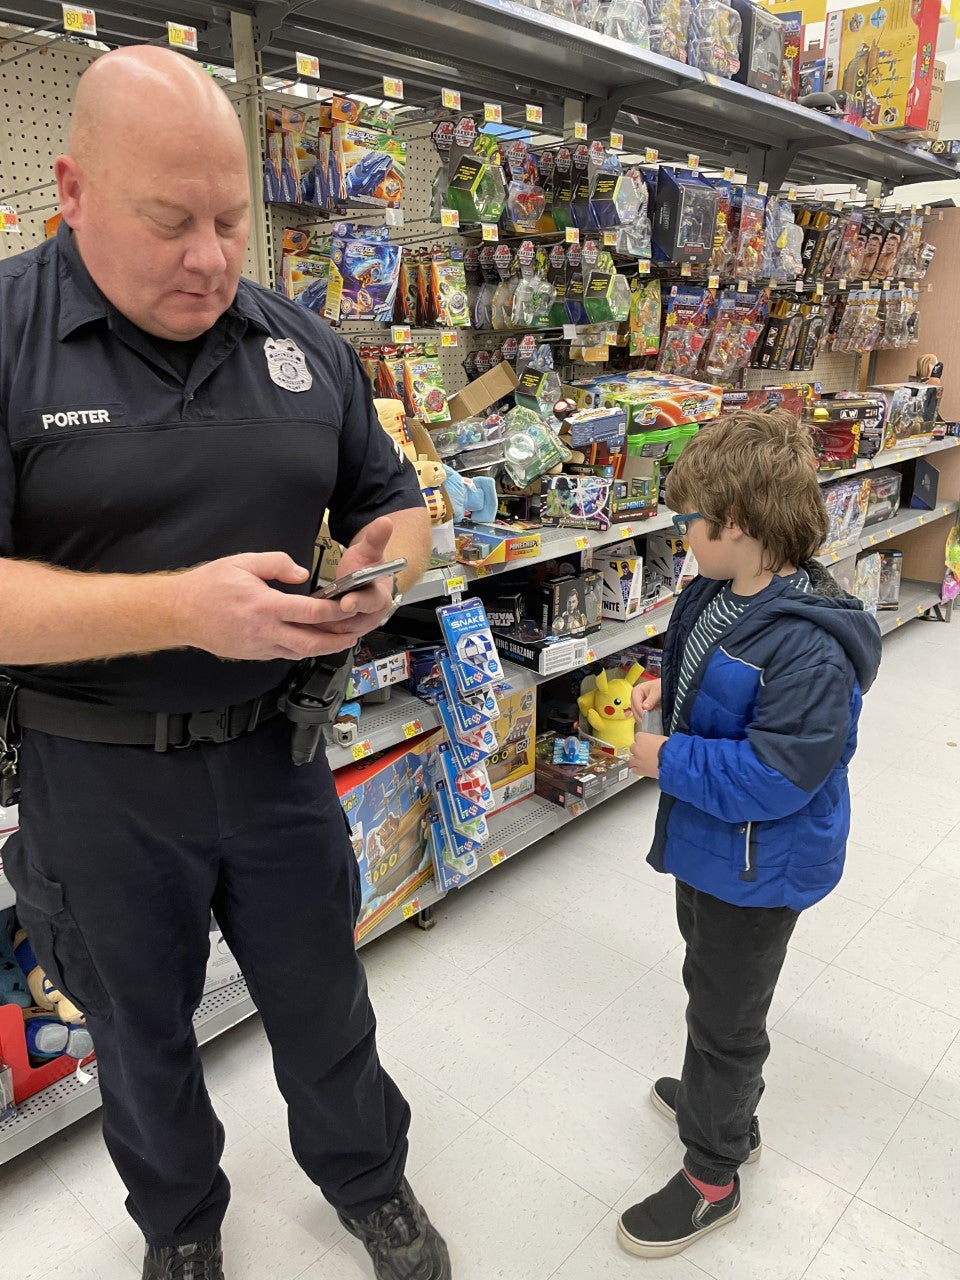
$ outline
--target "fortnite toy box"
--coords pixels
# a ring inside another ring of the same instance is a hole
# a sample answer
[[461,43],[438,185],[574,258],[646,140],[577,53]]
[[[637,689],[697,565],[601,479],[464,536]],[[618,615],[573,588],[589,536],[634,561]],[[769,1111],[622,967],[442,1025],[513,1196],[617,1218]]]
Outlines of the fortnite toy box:
[[847,96],[847,121],[876,131],[925,130],[928,124],[940,14],[940,0],[892,0],[884,4],[868,4],[827,13],[825,41],[826,65],[825,90],[843,90]]
[[336,770],[334,776],[341,805],[349,825],[354,851],[360,871],[362,904],[355,931],[358,942],[403,904],[434,874],[425,821],[431,797],[427,760],[430,750],[442,735],[435,730],[396,747],[379,756]]

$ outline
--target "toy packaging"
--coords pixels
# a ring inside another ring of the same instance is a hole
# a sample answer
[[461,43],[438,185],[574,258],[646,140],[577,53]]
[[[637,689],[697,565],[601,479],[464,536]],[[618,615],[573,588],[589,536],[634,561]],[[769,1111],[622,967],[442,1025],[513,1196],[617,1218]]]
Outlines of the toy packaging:
[[627,417],[627,430],[629,434],[652,428],[663,428],[710,421],[720,414],[723,394],[722,388],[687,378],[634,369],[624,374],[610,374],[594,379],[564,384],[563,393],[581,408],[605,407],[625,410]]
[[869,393],[883,398],[886,405],[885,430],[883,444],[884,450],[898,448],[902,442],[931,434],[936,420],[937,406],[937,387],[923,384],[904,383],[900,384],[885,384],[868,388]]
[[900,471],[893,469],[874,470],[871,475],[871,485],[865,524],[868,528],[873,525],[887,522],[895,516],[900,507],[901,488],[904,476]]
[[482,601],[475,597],[463,601],[438,607],[437,613],[453,666],[458,688],[464,695],[503,679],[503,671],[492,636]]
[[[536,757],[535,788],[537,795],[562,807],[568,807],[572,804],[594,800],[604,791],[625,781],[630,774],[626,760],[614,757],[599,747],[584,740],[560,738],[548,733],[536,741]],[[563,758],[568,743],[575,744],[585,758],[569,761]]]
[[648,518],[656,514],[658,507],[660,480],[660,466],[658,461],[628,447],[627,454],[622,459],[616,478],[613,482],[610,497],[610,515],[612,523],[625,523]]
[[726,78],[735,77],[740,67],[741,17],[725,0],[695,0],[691,11],[687,49],[687,61],[705,73]]
[[862,398],[813,401],[805,407],[804,420],[810,429],[819,469],[823,471],[851,469],[857,460],[862,421],[869,418],[876,420],[878,416],[878,405],[876,401]]
[[708,264],[713,249],[715,224],[717,219],[718,197],[716,189],[703,179],[691,173],[662,167],[658,177],[656,201],[652,216],[653,256],[655,261],[682,264]]
[[873,552],[859,558],[856,563],[854,594],[862,603],[865,611],[876,616],[879,604],[881,585],[881,554]]
[[335,203],[372,205],[382,207],[400,207],[403,197],[406,162],[406,142],[390,133],[347,123],[336,123],[332,131],[332,184]]
[[403,360],[404,399],[411,414],[427,425],[446,422],[451,419],[446,392],[443,383],[443,374],[437,355],[425,355],[409,356]]
[[334,776],[341,805],[349,823],[354,850],[360,870],[362,905],[356,928],[357,941],[362,940],[432,876],[432,859],[425,840],[423,825],[430,799],[427,764],[430,752],[441,739],[436,731],[420,736],[381,755],[335,771]]
[[823,550],[828,551],[854,543],[862,536],[868,507],[871,482],[869,477],[859,477],[839,481],[823,486],[822,491],[829,521],[829,529]]
[[558,474],[544,476],[541,481],[540,508],[540,521],[546,527],[586,528],[603,531],[609,528],[611,522],[609,504],[613,479],[596,476]]
[[784,87],[784,50],[786,31],[782,20],[749,0],[730,0],[742,24],[739,68],[732,77],[739,82],[776,96],[782,96]]
[[589,634],[600,629],[602,614],[602,577],[597,571],[589,570],[578,574],[572,574],[546,582],[540,587],[540,630],[546,636],[553,636],[561,639]]
[[500,730],[500,748],[487,760],[487,770],[494,797],[489,815],[499,812],[531,794],[534,788],[536,733],[536,688],[517,688],[507,683],[497,692],[501,716],[498,726]]
[[899,609],[902,572],[903,553],[898,550],[880,552],[880,576],[878,600],[878,608],[882,610]]
[[846,121],[877,131],[924,130],[928,123],[940,13],[939,0],[893,0],[885,5],[869,4],[827,13],[825,37],[826,71],[824,88],[843,90],[847,96]]
[[331,240],[329,279],[326,292],[325,315],[335,323],[347,320],[363,320],[387,322],[392,318],[399,276],[401,253],[400,247],[387,243],[388,229],[360,227],[347,223],[335,223]]
[[346,701],[386,689],[395,684],[406,681],[410,676],[410,658],[407,649],[401,646],[396,637],[384,632],[372,632],[364,637],[356,653],[355,664],[351,672],[345,695]]
[[459,525],[455,527],[458,562],[476,567],[488,568],[505,564],[515,560],[522,560],[540,557],[542,540],[539,528],[522,521],[511,522],[499,520],[492,525],[476,526]]
[[655,585],[662,595],[677,594],[699,572],[696,559],[686,546],[682,538],[664,533],[655,533],[648,536],[646,542],[646,567],[650,580],[651,590]]
[[644,587],[643,557],[635,554],[620,556],[607,552],[594,555],[594,566],[602,577],[602,618],[617,621],[625,621],[639,614],[643,603]]
[[786,13],[778,12],[777,16],[783,26],[783,69],[780,96],[795,102],[800,94],[800,69],[805,37],[805,28],[803,11],[798,11]]

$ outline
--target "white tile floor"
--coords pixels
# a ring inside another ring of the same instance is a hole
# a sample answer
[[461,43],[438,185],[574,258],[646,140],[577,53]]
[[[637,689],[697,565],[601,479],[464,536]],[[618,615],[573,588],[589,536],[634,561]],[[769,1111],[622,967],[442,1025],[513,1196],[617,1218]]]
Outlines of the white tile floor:
[[[383,1059],[410,1099],[414,1113],[410,1170],[418,1190],[450,1242],[456,1280],[627,1280],[642,1274],[678,1280],[958,1280],[960,1273],[960,627],[914,623],[886,641],[883,674],[865,709],[861,749],[852,771],[855,814],[848,872],[837,893],[802,919],[771,1015],[773,1049],[762,1108],[766,1154],[744,1173],[744,1209],[738,1222],[670,1261],[646,1263],[627,1257],[614,1242],[615,1211],[659,1186],[680,1165],[680,1145],[646,1100],[650,1079],[681,1064],[684,998],[670,884],[642,863],[655,805],[655,790],[647,783],[507,864],[444,904],[431,934],[404,927],[362,952],[380,1018]],[[225,1164],[236,1194],[225,1234],[229,1280],[370,1280],[364,1256],[292,1161],[263,1033],[255,1019],[206,1048],[208,1083],[229,1135]],[[140,1246],[93,1117],[0,1171],[0,1269],[5,1280],[128,1280],[139,1275]]]

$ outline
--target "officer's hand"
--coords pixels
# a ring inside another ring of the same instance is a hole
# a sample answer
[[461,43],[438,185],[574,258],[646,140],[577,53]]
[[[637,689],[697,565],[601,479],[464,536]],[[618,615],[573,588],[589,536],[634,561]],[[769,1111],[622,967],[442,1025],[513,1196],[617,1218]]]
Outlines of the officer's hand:
[[280,592],[268,583],[303,584],[310,572],[282,552],[244,554],[223,558],[171,576],[176,644],[203,649],[221,658],[260,661],[275,659],[296,660],[343,651],[374,625],[366,594],[377,590],[376,607],[384,615],[391,605],[381,603],[384,589],[392,602],[391,580],[332,601]]
[[[345,647],[377,627],[392,610],[394,589],[393,578],[388,576],[376,580],[368,586],[344,596],[341,602],[350,609],[350,616],[330,624],[327,630],[342,637]],[[387,547],[394,530],[394,522],[388,515],[376,519],[362,529],[343,554],[337,572],[338,579],[349,573],[382,563],[387,558]]]

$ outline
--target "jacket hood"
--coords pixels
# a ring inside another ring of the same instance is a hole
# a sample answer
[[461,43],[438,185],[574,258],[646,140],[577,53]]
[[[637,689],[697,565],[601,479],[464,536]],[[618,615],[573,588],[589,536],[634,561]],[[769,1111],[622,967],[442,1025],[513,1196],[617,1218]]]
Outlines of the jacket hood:
[[881,634],[876,619],[865,611],[860,601],[844,592],[825,568],[814,560],[801,566],[810,579],[811,591],[802,591],[782,579],[782,590],[752,619],[745,622],[744,630],[768,626],[772,617],[789,617],[817,626],[831,637],[843,650],[853,667],[860,689],[864,693],[873,685],[878,673],[882,652]]

